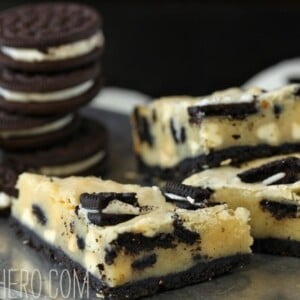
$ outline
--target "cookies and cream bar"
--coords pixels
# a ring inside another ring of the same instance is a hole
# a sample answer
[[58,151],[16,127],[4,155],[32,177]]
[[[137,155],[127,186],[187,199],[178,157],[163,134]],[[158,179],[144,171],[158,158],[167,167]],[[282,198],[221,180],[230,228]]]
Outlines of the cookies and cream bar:
[[[300,182],[299,178],[300,170],[300,154],[289,154],[291,155],[276,156],[265,159],[260,159],[242,164],[240,167],[225,166],[217,168],[209,169],[193,175],[182,182],[185,189],[198,189],[206,191],[205,198],[208,203],[213,203],[218,202],[225,203],[231,208],[244,207],[249,210],[251,215],[250,222],[252,234],[255,240],[254,245],[254,250],[267,253],[300,256]],[[166,192],[171,193],[174,188],[168,184]],[[185,205],[191,205],[185,198]]]
[[249,212],[243,208],[229,211],[225,205],[204,206],[192,210],[179,208],[166,201],[161,191],[156,187],[142,187],[135,185],[125,185],[110,181],[104,181],[95,177],[71,177],[63,179],[24,173],[18,179],[19,198],[13,202],[12,213],[12,222],[16,229],[35,247],[48,253],[57,261],[63,263],[68,269],[75,269],[79,277],[83,279],[88,271],[90,285],[97,290],[100,296],[109,299],[132,299],[162,291],[187,285],[205,280],[228,271],[235,267],[243,265],[249,258],[252,240],[248,223]]
[[244,91],[233,89],[216,93],[206,97],[194,98],[189,97],[177,98],[163,98],[153,102],[146,106],[141,106],[136,108],[132,117],[134,148],[142,169],[162,177],[172,178],[205,168],[236,163],[265,156],[295,152],[300,149],[300,122],[299,118],[300,108],[300,85],[289,85],[277,90],[266,92],[255,88]]

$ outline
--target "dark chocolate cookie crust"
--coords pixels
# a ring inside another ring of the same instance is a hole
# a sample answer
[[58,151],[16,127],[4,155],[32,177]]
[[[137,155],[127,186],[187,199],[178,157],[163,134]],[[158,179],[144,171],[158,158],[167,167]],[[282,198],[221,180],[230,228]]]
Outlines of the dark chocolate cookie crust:
[[21,70],[29,72],[37,72],[42,73],[57,72],[76,69],[86,65],[88,65],[94,62],[99,62],[103,49],[101,48],[96,48],[91,52],[85,55],[63,60],[53,61],[36,62],[32,63],[33,62],[27,62],[17,61],[7,56],[0,51],[0,64],[8,68],[16,70]]
[[300,257],[300,243],[299,241],[291,240],[287,240],[271,238],[266,238],[264,239],[255,239],[252,248],[254,252],[261,253],[276,255],[289,256]]
[[94,84],[88,91],[81,95],[66,100],[49,102],[41,103],[30,102],[26,103],[7,101],[0,97],[0,109],[13,113],[31,115],[41,115],[45,116],[46,115],[61,114],[62,112],[67,113],[72,112],[91,101],[98,93],[101,87],[102,83],[101,78],[97,78]]
[[81,118],[78,130],[76,130],[70,138],[65,140],[59,144],[47,149],[47,150],[24,152],[11,152],[5,153],[5,158],[12,162],[24,165],[27,170],[38,168],[45,165],[50,166],[63,165],[83,160],[101,151],[107,152],[107,143],[108,139],[105,127],[101,123],[85,118]]
[[0,45],[28,48],[43,48],[49,46],[54,46],[72,42],[85,38],[96,32],[102,23],[101,18],[96,10],[86,5],[71,3],[61,3],[49,2],[40,4],[24,5],[6,10],[0,13]]
[[100,74],[100,63],[94,63],[94,64],[83,67],[77,70],[69,71],[58,73],[37,74],[37,73],[32,74],[32,73],[14,71],[10,69],[4,69],[0,70],[0,87],[13,91],[17,91],[35,93],[44,93],[62,90],[76,86],[85,82],[92,79],[96,79]]
[[212,152],[208,155],[201,155],[197,157],[184,159],[178,164],[171,168],[162,168],[158,166],[149,166],[144,162],[140,156],[137,156],[138,169],[142,173],[146,174],[149,178],[154,177],[158,177],[165,180],[171,180],[173,179],[182,180],[188,176],[201,171],[208,167],[212,168],[220,166],[221,162],[228,159],[231,159],[231,165],[237,165],[242,163],[248,161],[260,158],[283,154],[288,154],[298,152],[300,151],[300,143],[291,144],[290,142],[279,146],[272,146],[264,144],[256,146],[242,146],[232,147],[222,150]]
[[66,139],[70,136],[75,132],[79,125],[79,118],[75,115],[71,122],[64,127],[56,131],[48,132],[43,134],[28,136],[17,137],[5,138],[0,138],[0,147],[5,150],[19,151],[23,151],[32,149],[36,150],[51,146]]
[[[116,288],[110,288],[94,276],[89,273],[89,285],[103,295],[105,299],[112,299],[116,300],[127,299],[136,299],[145,296],[172,289],[174,289],[208,280],[213,277],[219,276],[232,270],[243,266],[249,263],[251,255],[244,254],[242,255],[238,254],[233,256],[218,259],[208,263],[199,262],[192,268],[180,273],[158,277],[154,277],[123,285]],[[22,225],[13,217],[11,217],[10,222],[11,225],[20,237],[29,241],[28,245],[40,252],[42,254],[49,260],[49,258],[54,262],[62,264],[71,272],[74,270],[77,274],[80,281],[84,281],[86,274],[86,270],[80,265],[73,261],[60,250],[52,246],[48,245],[43,241],[33,232]]]

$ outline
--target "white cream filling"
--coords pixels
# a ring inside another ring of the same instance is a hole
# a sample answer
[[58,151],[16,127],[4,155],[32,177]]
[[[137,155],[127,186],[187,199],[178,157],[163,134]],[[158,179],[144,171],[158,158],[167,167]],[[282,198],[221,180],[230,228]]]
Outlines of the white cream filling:
[[276,182],[281,179],[285,177],[286,174],[284,172],[280,172],[280,173],[275,174],[267,178],[262,181],[262,184],[267,185],[269,185]]
[[223,96],[207,98],[200,99],[196,104],[196,106],[205,106],[210,105],[227,104],[246,103],[251,103],[254,99],[253,95],[249,94],[243,94],[238,98],[230,96]]
[[99,162],[103,159],[105,155],[105,151],[101,151],[88,158],[81,161],[64,165],[54,166],[45,166],[38,169],[38,172],[45,175],[52,176],[66,176],[71,174],[75,174],[85,170],[91,167]]
[[0,137],[5,139],[14,137],[31,136],[38,135],[58,130],[64,127],[68,124],[73,120],[73,115],[71,114],[62,118],[51,123],[35,128],[20,130],[9,130],[0,132]]
[[13,91],[0,87],[0,94],[6,101],[19,102],[24,102],[22,103],[30,102],[34,102],[38,103],[42,102],[59,101],[63,101],[79,95],[83,94],[91,88],[94,84],[94,80],[89,80],[73,87],[53,92],[41,93],[35,93],[19,92]]
[[0,209],[4,209],[11,206],[12,200],[15,198],[11,196],[10,196],[7,194],[3,192],[0,192]]
[[200,204],[197,204],[193,198],[189,196],[185,197],[170,193],[165,193],[165,196],[171,199],[178,201],[186,201],[190,203],[191,204],[198,205]]
[[102,47],[104,44],[104,36],[102,31],[98,31],[98,32],[86,39],[81,40],[76,42],[65,44],[59,46],[47,48],[45,52],[39,51],[38,49],[30,48],[17,48],[5,46],[0,47],[1,52],[13,59],[18,61],[29,62],[35,62],[52,61],[68,59],[84,55],[88,53],[93,51],[94,49]]

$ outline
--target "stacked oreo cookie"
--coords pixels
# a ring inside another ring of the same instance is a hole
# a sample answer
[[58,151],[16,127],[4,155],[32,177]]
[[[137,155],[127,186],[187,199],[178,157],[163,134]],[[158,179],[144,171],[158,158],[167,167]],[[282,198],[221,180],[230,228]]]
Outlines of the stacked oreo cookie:
[[2,159],[0,167],[0,173],[4,174],[0,181],[0,210],[9,206],[9,198],[15,196],[16,192],[14,186],[17,174],[23,171],[29,171],[56,176],[65,176],[77,174],[98,174],[104,171],[106,151],[106,132],[104,127],[97,122],[80,116],[78,109],[92,100],[100,90],[101,82],[100,59],[104,43],[101,18],[95,9],[85,5],[68,3],[48,3],[42,4],[21,6],[4,11],[0,13],[0,147],[2,151]]

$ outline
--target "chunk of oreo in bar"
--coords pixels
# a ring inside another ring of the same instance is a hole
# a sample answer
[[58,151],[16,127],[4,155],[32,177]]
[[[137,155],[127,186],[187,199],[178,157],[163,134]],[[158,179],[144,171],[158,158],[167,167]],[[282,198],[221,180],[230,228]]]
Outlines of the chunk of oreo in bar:
[[173,138],[176,144],[184,143],[186,139],[186,135],[185,128],[183,127],[178,128],[176,127],[173,119],[171,117],[170,122],[170,127],[172,135]]
[[216,205],[220,203],[209,202],[210,195],[214,192],[209,189],[204,189],[204,188],[188,186],[180,183],[174,182],[167,182],[167,183],[164,189],[166,201],[175,204],[177,207],[185,209],[194,210],[207,207]]
[[83,238],[78,236],[76,236],[77,241],[77,245],[78,249],[83,250],[85,249],[85,242]]
[[282,113],[283,109],[283,108],[282,106],[278,104],[274,104],[273,109],[273,111],[276,117],[278,118],[281,113]]
[[190,186],[176,182],[167,182],[164,188],[164,192],[176,195],[183,197],[189,197],[195,200],[195,202],[201,202],[201,201],[209,199],[210,197],[213,192],[211,189],[206,188],[196,187]]
[[111,201],[114,199],[112,193],[94,193],[90,194],[88,193],[84,193],[80,195],[80,202],[82,207],[86,209],[93,210],[100,210],[106,208],[110,201]]
[[278,220],[281,220],[285,218],[294,218],[298,217],[298,211],[300,211],[300,207],[294,204],[278,202],[274,201],[266,200],[265,199],[260,201],[260,207],[265,211],[269,211],[273,216],[275,218]]
[[125,222],[137,216],[138,215],[128,214],[108,214],[100,212],[98,213],[88,213],[87,216],[90,222],[95,225],[100,226],[110,226]]
[[136,123],[137,131],[139,137],[141,141],[141,142],[145,142],[148,143],[151,148],[154,144],[154,139],[150,132],[149,124],[147,118],[143,116],[140,116],[140,115],[137,108],[134,111],[134,118]]
[[200,239],[200,235],[196,232],[194,232],[184,227],[183,224],[182,220],[179,219],[177,215],[175,215],[175,219],[173,223],[174,230],[174,234],[177,238],[180,241],[184,243],[192,245],[193,244],[198,240]]
[[99,210],[99,211],[107,207],[109,203],[113,200],[118,200],[123,202],[134,206],[138,206],[138,201],[136,195],[136,193],[119,193],[109,192],[105,192],[103,193],[94,193],[90,194],[88,193],[84,193],[80,195],[80,202],[83,208],[91,210]]
[[253,183],[262,181],[274,175],[281,173],[285,173],[284,177],[277,180],[269,184],[286,184],[293,183],[299,180],[300,168],[300,160],[295,157],[289,157],[283,159],[277,160],[263,165],[256,168],[253,168],[238,174],[237,176],[244,182],[249,183]]
[[40,223],[42,225],[46,225],[47,222],[47,218],[43,210],[42,210],[40,206],[36,205],[32,205],[32,213],[37,219],[38,223]]
[[189,122],[197,124],[201,122],[204,117],[217,116],[227,116],[234,119],[244,119],[249,115],[254,114],[258,112],[256,105],[256,100],[251,102],[245,102],[225,104],[215,104],[200,106],[193,106],[188,108],[188,113],[190,117]]
[[157,255],[154,253],[140,258],[134,261],[131,265],[131,266],[133,269],[142,270],[148,267],[150,267],[154,265],[156,263],[157,259]]

